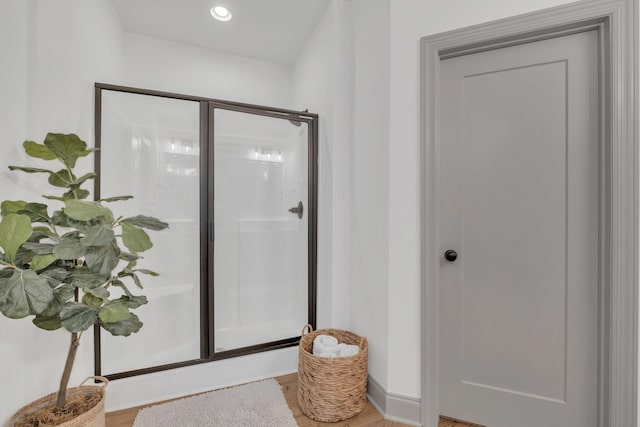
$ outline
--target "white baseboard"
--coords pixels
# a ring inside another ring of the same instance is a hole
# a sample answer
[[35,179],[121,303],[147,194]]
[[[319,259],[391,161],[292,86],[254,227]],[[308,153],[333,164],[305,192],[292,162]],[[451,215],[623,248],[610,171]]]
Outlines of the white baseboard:
[[384,417],[386,419],[403,423],[415,426],[421,426],[421,401],[417,398],[409,397],[386,392],[382,386],[373,378],[369,375],[368,380],[368,396],[369,400]]

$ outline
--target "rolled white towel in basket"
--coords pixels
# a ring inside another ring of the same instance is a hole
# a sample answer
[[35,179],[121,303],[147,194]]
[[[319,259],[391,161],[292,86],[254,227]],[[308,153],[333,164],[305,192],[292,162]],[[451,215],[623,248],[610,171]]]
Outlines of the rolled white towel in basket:
[[358,354],[360,350],[358,345],[346,345],[339,351],[338,355],[339,357],[352,356]]
[[327,346],[334,346],[338,345],[338,339],[334,337],[333,336],[320,334],[321,335],[316,336],[314,340],[314,344],[320,343],[321,344]]
[[312,353],[317,356],[330,358],[337,357],[344,357],[356,355],[360,350],[358,345],[348,345],[345,343],[339,343],[335,337],[327,335],[318,335],[314,340]]
[[327,335],[318,335],[314,340],[313,345],[313,349],[312,353],[315,355],[319,355],[323,353],[333,353],[337,355],[342,347],[339,347],[338,340],[334,337]]
[[339,344],[335,346],[324,346],[320,344],[316,346],[317,345],[314,345],[313,354],[319,356],[323,354],[327,354],[330,353],[339,356],[340,351],[345,347],[346,347],[346,344],[342,343]]
[[318,335],[313,341],[314,344],[320,344],[324,345],[328,347],[333,347],[337,345],[338,345],[338,338],[334,337],[330,335]]

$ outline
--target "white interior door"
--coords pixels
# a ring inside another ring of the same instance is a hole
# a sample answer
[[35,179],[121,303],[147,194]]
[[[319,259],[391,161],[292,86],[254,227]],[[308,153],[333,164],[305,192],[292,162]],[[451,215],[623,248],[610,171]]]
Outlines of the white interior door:
[[[440,142],[440,237],[442,257],[440,267],[440,367],[440,414],[492,427],[538,427],[543,426],[588,427],[597,425],[598,301],[598,230],[599,182],[597,34],[593,31],[442,60],[441,65],[438,126]],[[453,263],[443,256],[446,250],[456,250],[458,257]]]

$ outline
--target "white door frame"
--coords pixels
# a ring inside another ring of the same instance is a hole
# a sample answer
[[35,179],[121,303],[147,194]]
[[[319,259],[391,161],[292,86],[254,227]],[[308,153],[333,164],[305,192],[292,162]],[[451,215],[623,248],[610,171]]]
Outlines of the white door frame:
[[439,162],[438,95],[440,61],[447,58],[589,30],[599,31],[600,73],[600,201],[599,298],[598,427],[637,427],[638,343],[638,229],[639,221],[638,190],[638,0],[588,0],[426,37],[421,40],[421,121],[421,348],[422,424],[426,427],[436,427],[439,414],[438,346],[439,342],[439,274],[441,251],[439,232]]

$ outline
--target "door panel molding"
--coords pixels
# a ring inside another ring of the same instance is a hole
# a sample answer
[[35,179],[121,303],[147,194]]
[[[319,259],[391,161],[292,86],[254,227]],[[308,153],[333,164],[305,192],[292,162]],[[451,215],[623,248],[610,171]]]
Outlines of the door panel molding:
[[440,245],[439,226],[439,130],[437,126],[440,61],[444,59],[592,30],[599,31],[600,71],[600,201],[599,249],[600,287],[598,397],[598,427],[627,427],[637,425],[638,305],[638,68],[638,0],[588,0],[426,37],[421,40],[421,292],[421,352],[422,424],[427,427],[437,427],[439,413],[438,342]]

